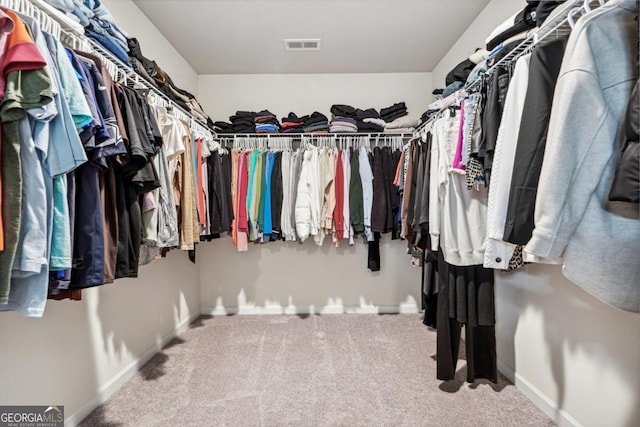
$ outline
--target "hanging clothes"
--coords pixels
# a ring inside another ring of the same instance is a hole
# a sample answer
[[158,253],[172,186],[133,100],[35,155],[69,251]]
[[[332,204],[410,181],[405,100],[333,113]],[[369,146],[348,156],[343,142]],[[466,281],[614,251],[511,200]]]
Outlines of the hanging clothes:
[[612,0],[577,22],[569,38],[564,56],[561,74],[556,85],[538,191],[546,197],[536,199],[533,234],[524,250],[530,254],[554,260],[564,256],[563,275],[597,298],[622,309],[640,312],[640,265],[637,258],[640,227],[637,213],[624,212],[606,204],[615,168],[617,146],[627,103],[637,76],[638,38],[637,23],[638,3],[631,0]]

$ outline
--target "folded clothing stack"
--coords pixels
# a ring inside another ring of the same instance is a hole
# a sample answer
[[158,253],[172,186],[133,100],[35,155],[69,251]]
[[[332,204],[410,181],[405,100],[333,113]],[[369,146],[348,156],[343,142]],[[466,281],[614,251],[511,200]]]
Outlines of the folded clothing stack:
[[385,122],[389,123],[396,119],[400,117],[406,116],[408,113],[406,106],[404,102],[400,102],[386,108],[382,108],[380,111],[380,118],[384,120]]
[[[379,133],[384,131],[384,127],[386,123],[381,119],[379,114],[374,108],[370,108],[365,110],[357,109],[356,112],[356,124],[359,132],[364,132]],[[375,121],[370,120],[374,119]]]
[[127,33],[118,26],[110,12],[101,4],[100,0],[46,0],[46,2],[62,11],[75,15],[79,22],[85,29],[85,33],[89,38],[93,39],[127,65],[129,65],[129,58],[127,41],[128,37]]
[[221,121],[217,121],[213,123],[213,128],[214,132],[219,133],[224,133],[228,134],[230,133],[234,133],[234,128],[232,124],[225,122]]
[[488,51],[492,51],[501,45],[502,43],[507,44],[509,39],[530,29],[536,26],[536,9],[537,5],[532,4],[528,4],[525,8],[511,17],[494,29],[492,33],[486,38],[486,47]]
[[280,124],[277,118],[274,114],[267,110],[264,110],[257,113],[256,114],[254,119],[255,123],[255,129],[256,133],[275,133],[279,132],[280,128]]
[[407,116],[400,117],[387,124],[385,127],[385,133],[409,133],[414,131],[416,127],[420,126],[420,120],[413,117]]
[[303,117],[304,121],[303,129],[305,133],[328,133],[329,129],[329,122],[327,117],[323,114],[316,111],[309,116]]
[[290,111],[289,115],[281,120],[282,124],[282,133],[304,133],[304,119],[299,117],[294,113]]
[[355,133],[358,131],[358,127],[356,124],[356,120],[355,118],[340,116],[333,115],[332,117],[330,129],[329,131],[332,133]]
[[244,134],[255,133],[256,130],[255,125],[255,121],[256,113],[247,111],[237,111],[235,115],[229,117],[229,119],[232,124],[234,133],[239,133]]

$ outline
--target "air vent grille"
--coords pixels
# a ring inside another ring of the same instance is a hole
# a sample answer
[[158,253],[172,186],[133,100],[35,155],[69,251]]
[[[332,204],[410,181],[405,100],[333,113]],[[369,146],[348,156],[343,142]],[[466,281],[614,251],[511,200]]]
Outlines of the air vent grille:
[[285,39],[284,41],[286,50],[297,51],[303,51],[320,50],[320,39]]

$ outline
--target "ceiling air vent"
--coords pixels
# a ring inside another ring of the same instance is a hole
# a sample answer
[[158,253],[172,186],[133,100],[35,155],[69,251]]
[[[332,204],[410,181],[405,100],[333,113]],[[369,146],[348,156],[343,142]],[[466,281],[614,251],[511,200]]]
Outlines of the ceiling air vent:
[[286,50],[297,51],[303,51],[320,50],[320,39],[285,39],[284,41]]

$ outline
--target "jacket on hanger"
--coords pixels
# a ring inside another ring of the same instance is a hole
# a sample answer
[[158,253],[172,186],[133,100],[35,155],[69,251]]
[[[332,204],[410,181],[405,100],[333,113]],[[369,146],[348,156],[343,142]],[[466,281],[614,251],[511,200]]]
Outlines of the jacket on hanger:
[[636,312],[640,311],[640,265],[638,261],[638,243],[640,239],[640,223],[636,211],[626,212],[606,204],[617,160],[615,155],[629,97],[637,77],[638,39],[638,2],[631,0],[613,0],[581,18],[571,33],[555,91],[543,164],[540,176],[538,191],[546,196],[536,199],[533,236],[524,250],[534,255],[554,259],[564,256],[563,275],[596,297],[619,308]]

